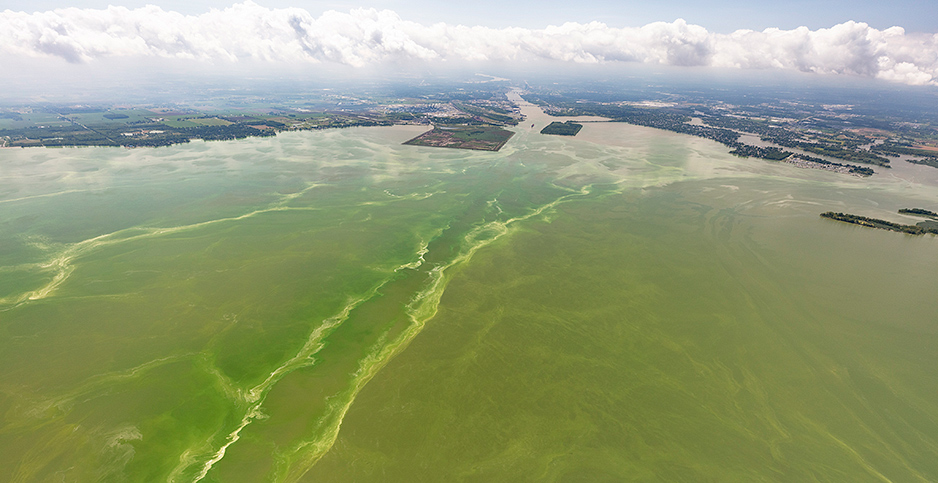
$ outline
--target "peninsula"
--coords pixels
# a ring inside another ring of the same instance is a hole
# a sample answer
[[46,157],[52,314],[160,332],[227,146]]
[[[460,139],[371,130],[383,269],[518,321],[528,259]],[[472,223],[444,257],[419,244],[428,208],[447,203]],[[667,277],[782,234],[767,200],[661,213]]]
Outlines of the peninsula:
[[938,234],[938,228],[931,222],[924,222],[914,225],[904,225],[883,220],[856,215],[836,212],[825,212],[820,215],[821,217],[862,226],[900,232],[912,235],[922,235],[926,233]]

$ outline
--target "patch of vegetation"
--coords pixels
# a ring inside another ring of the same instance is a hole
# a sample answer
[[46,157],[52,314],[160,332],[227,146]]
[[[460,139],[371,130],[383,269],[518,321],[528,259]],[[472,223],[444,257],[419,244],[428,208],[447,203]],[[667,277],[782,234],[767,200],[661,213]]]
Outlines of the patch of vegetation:
[[817,157],[801,154],[794,156],[808,162],[816,163],[827,166],[846,168],[849,173],[865,176],[870,176],[874,174],[874,170],[871,168],[854,165],[831,162]]
[[925,221],[917,223],[916,226],[923,229],[927,232],[934,234],[938,234],[938,221],[928,220],[930,221]]
[[480,126],[486,124],[481,119],[474,117],[467,117],[463,116],[459,117],[447,117],[427,116],[428,122],[434,125],[475,125]]
[[403,143],[409,145],[492,151],[498,151],[515,133],[495,126],[473,126],[471,127],[438,127],[431,130]]
[[918,208],[905,208],[897,211],[901,214],[906,214],[931,218],[938,219],[938,213],[929,210]]
[[831,212],[825,212],[820,215],[821,217],[862,226],[900,232],[913,235],[921,235],[927,233],[938,234],[938,227],[928,228],[927,229],[920,226],[912,225],[903,225],[883,220],[850,214]]
[[541,134],[574,136],[582,129],[583,125],[569,121],[564,122],[554,121],[543,128],[540,132]]
[[888,168],[890,167],[888,159],[870,152],[850,150],[833,146],[820,146],[809,143],[797,143],[794,147],[817,154],[832,157],[849,161],[876,165]]
[[233,124],[232,122],[224,119],[216,118],[193,118],[188,120],[200,126],[225,126]]
[[786,159],[794,153],[788,151],[784,151],[779,148],[773,147],[760,147],[744,144],[740,144],[729,153],[741,157],[755,157],[775,161],[780,161]]
[[921,149],[910,146],[897,143],[883,143],[871,147],[871,151],[889,156],[898,156],[902,154],[914,156],[927,157],[935,157],[936,153],[934,150]]
[[172,128],[187,128],[194,127],[198,126],[198,124],[190,120],[174,119],[176,120],[166,120],[161,122],[166,126]]
[[908,159],[907,161],[913,164],[924,165],[936,168],[938,168],[938,157],[927,157],[929,158],[913,159]]
[[495,112],[492,108],[475,105],[464,102],[452,102],[453,106],[463,112],[472,115],[476,121],[480,121],[493,124],[510,125],[517,125],[519,120],[505,113]]

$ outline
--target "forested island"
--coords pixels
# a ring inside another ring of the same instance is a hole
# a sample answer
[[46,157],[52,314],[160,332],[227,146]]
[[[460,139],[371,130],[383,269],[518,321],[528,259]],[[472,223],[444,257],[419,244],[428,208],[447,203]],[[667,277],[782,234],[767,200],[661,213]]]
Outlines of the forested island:
[[569,121],[564,122],[554,121],[547,125],[539,132],[542,134],[557,135],[570,136],[574,136],[582,129],[583,125]]

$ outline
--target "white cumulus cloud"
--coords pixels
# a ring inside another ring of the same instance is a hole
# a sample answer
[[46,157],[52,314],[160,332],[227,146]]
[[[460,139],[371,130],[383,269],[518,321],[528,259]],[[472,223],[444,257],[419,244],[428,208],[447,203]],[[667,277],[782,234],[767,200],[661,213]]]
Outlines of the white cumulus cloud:
[[635,28],[614,28],[601,23],[571,23],[539,29],[505,28],[436,24],[427,26],[405,20],[390,10],[358,9],[345,13],[329,11],[317,17],[302,8],[269,9],[249,1],[192,17],[152,6],[134,9],[113,6],[102,10],[70,8],[30,14],[7,10],[0,13],[0,54],[27,57],[57,57],[73,63],[86,63],[102,58],[174,58],[221,62],[250,61],[328,63],[363,66],[399,61],[440,61],[450,63],[488,61],[518,62],[548,60],[580,63],[634,62],[663,65],[727,67],[745,69],[784,69],[815,73],[857,75],[916,85],[938,85],[938,35],[908,35],[900,26],[878,31],[865,23],[849,22],[813,31],[803,27],[792,30],[767,29],[763,31],[740,30],[729,34],[717,34],[679,19],[670,23],[658,22]]

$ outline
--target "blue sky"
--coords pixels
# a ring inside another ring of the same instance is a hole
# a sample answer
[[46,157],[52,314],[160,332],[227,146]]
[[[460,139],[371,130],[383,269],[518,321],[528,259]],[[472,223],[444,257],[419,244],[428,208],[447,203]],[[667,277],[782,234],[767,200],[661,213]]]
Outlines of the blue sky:
[[[877,29],[900,26],[911,32],[938,33],[938,0],[851,1],[847,0],[798,0],[790,1],[738,0],[704,1],[683,0],[659,2],[644,0],[602,0],[586,1],[552,0],[524,1],[480,0],[457,2],[417,0],[324,1],[291,0],[255,0],[260,5],[273,8],[300,7],[315,15],[331,9],[345,11],[358,7],[368,7],[393,10],[404,19],[424,24],[443,22],[450,24],[479,25],[496,28],[513,27],[540,28],[569,21],[581,22],[600,21],[615,27],[637,27],[656,21],[670,22],[681,17],[689,23],[703,26],[712,32],[727,33],[737,29],[761,30],[771,27],[791,29],[804,25],[813,30],[831,26],[850,20],[864,22]],[[186,14],[198,14],[213,8],[225,8],[235,1],[211,0],[3,0],[2,8],[29,12],[68,7],[91,8],[104,8],[110,4],[135,8],[149,4]]]

